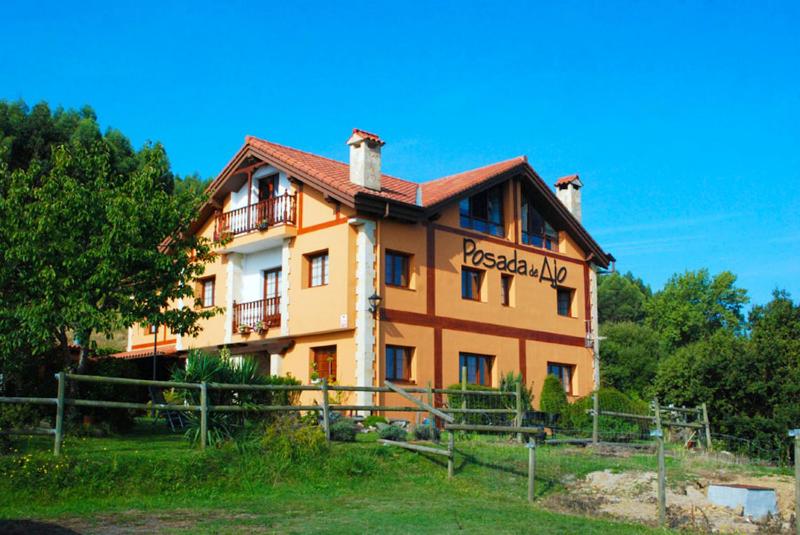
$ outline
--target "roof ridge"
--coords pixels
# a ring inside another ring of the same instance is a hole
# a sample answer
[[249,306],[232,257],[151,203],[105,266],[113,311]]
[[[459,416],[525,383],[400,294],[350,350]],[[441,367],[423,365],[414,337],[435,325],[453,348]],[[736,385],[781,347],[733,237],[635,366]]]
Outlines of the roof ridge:
[[[328,161],[337,164],[349,167],[349,164],[335,159],[293,147],[267,140],[251,135],[246,135],[245,142],[248,143],[252,139],[262,143],[264,143],[278,147],[282,149],[286,149],[301,153],[310,156]],[[384,176],[411,184],[420,185],[420,183],[405,179],[392,175],[381,172],[382,176]]]
[[508,163],[515,161],[519,161],[521,163],[527,162],[527,156],[521,155],[509,159],[487,164],[480,167],[469,169],[434,179],[421,183],[421,185],[429,185],[467,173],[479,171],[492,167]]

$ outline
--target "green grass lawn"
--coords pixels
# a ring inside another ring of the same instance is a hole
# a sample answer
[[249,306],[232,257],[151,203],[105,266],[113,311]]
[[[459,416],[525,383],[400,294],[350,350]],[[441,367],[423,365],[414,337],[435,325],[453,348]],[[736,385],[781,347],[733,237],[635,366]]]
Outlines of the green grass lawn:
[[[17,441],[18,452],[0,457],[0,468],[6,477],[0,478],[0,519],[37,519],[75,527],[79,533],[106,532],[109,526],[141,527],[141,532],[188,533],[299,532],[466,533],[659,533],[645,526],[553,513],[527,502],[527,449],[504,440],[457,440],[456,477],[448,480],[445,459],[376,444],[374,435],[360,435],[356,444],[336,444],[318,458],[296,462],[262,450],[243,453],[232,447],[199,451],[179,436],[141,424],[129,435],[110,438],[67,438],[62,459],[53,459],[50,441],[41,437]],[[540,447],[537,451],[537,498],[559,491],[564,476],[580,477],[594,470],[654,469],[654,458],[648,455],[614,458],[596,456],[573,449]],[[678,478],[681,459],[668,459],[668,469]]]

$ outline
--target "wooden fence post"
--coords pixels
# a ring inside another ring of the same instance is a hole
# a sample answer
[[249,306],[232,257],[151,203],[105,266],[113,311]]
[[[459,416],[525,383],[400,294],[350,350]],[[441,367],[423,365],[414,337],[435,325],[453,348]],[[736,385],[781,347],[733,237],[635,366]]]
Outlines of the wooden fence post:
[[57,407],[55,428],[54,449],[54,455],[58,457],[61,453],[61,449],[63,440],[63,428],[65,401],[65,386],[66,381],[65,372],[61,371],[56,376],[58,381],[57,392]]
[[448,478],[452,478],[454,475],[454,439],[455,441],[454,431],[450,430],[448,433]]
[[795,519],[796,533],[800,535],[800,429],[794,429],[789,431],[789,436],[794,438],[794,454],[795,476]]
[[660,407],[657,397],[654,402],[656,432],[651,434],[656,437],[657,443],[658,471],[658,520],[661,527],[666,527],[666,481],[664,451],[664,441],[663,432],[661,424],[661,418]]
[[201,413],[200,428],[201,435],[200,440],[201,449],[205,449],[207,445],[208,423],[208,405],[207,384],[204,380],[202,383],[201,381],[200,396]]
[[[434,406],[434,399],[432,389],[432,385],[431,381],[428,381],[427,388],[427,402],[429,406]],[[429,412],[429,421],[430,425],[434,426],[436,425],[436,421],[432,413]]]
[[599,393],[599,384],[593,393],[593,413],[592,436],[592,444],[596,446],[599,441],[599,418],[600,414]]
[[[461,380],[462,402],[462,409],[467,409],[467,372],[467,367],[465,366],[461,368]],[[462,424],[466,424],[467,420],[467,413],[463,412],[461,420]]]
[[529,440],[527,446],[529,453],[529,459],[528,488],[528,501],[532,503],[535,498],[535,472],[536,462],[535,455],[536,445],[535,440]]
[[[522,401],[522,391],[521,376],[520,380],[516,382],[516,427],[522,427],[524,414],[523,416]],[[518,432],[517,436],[517,440],[521,443],[523,443],[523,434]]]
[[330,442],[330,410],[328,394],[328,383],[327,378],[322,378],[321,382],[322,384],[322,395],[323,417],[323,426],[326,439],[327,442]]
[[704,402],[702,405],[702,409],[703,423],[705,428],[706,442],[706,447],[708,452],[713,451],[709,417],[708,418],[707,404]]

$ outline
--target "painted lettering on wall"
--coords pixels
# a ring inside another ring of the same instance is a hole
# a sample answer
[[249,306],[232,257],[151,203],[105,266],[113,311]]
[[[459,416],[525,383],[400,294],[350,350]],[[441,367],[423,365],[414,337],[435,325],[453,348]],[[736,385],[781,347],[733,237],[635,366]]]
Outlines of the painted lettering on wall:
[[500,255],[480,249],[475,241],[468,238],[463,238],[463,263],[478,267],[503,271],[510,273],[536,278],[540,282],[548,282],[554,289],[567,278],[567,267],[558,265],[556,259],[552,259],[552,265],[545,255],[540,265],[518,258],[518,252],[515,248],[512,256]]

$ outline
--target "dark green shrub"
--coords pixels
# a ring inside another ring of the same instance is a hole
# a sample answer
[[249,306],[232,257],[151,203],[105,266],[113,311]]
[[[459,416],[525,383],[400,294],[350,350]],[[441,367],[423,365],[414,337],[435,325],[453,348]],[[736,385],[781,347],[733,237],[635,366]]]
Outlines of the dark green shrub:
[[390,425],[383,428],[379,431],[379,437],[383,439],[397,441],[406,441],[407,437],[407,433],[406,430],[400,427],[392,425]]
[[543,384],[540,396],[540,410],[547,413],[555,413],[560,414],[564,412],[568,404],[563,384],[556,376],[548,374]]
[[[293,377],[267,376],[260,374],[257,364],[253,359],[245,357],[238,363],[234,364],[230,359],[197,351],[191,351],[187,359],[186,368],[173,370],[172,381],[194,383],[200,382],[257,385],[299,385],[299,381]],[[247,431],[248,422],[271,421],[281,416],[277,411],[259,412],[246,410],[241,412],[210,412],[208,416],[208,431],[207,442],[212,445],[217,445],[226,440],[232,439]],[[282,406],[295,405],[299,397],[299,391],[288,390],[274,391],[264,391],[225,389],[208,389],[208,404],[213,405],[232,405],[246,408],[253,405],[277,405]],[[189,423],[186,435],[193,443],[200,440],[200,418],[198,413],[186,413]],[[200,391],[196,389],[177,389],[185,401],[192,405],[200,405]]]
[[0,404],[0,430],[10,430],[37,427],[40,419],[41,414],[34,405],[16,404]]
[[[102,435],[125,432],[132,428],[136,412],[132,410],[91,407],[76,407],[73,416],[72,426],[74,431],[93,435]],[[137,386],[100,383],[80,383],[76,385],[78,397],[82,399],[109,401],[136,402],[144,402],[148,399],[146,389]],[[135,364],[128,360],[109,357],[90,359],[86,374],[108,377],[140,378],[139,370]]]
[[358,428],[354,421],[348,418],[342,418],[330,425],[330,430],[331,440],[342,442],[354,442],[358,429]]
[[[487,395],[470,395],[464,396],[459,392],[449,393],[447,403],[450,408],[462,408],[462,400],[466,397],[468,409],[498,409],[509,408],[508,403],[514,404],[513,397],[509,396]],[[460,422],[462,417],[467,424],[492,425],[507,425],[513,422],[514,414],[485,414],[477,413],[459,414],[457,413],[453,415]],[[492,391],[499,391],[497,389],[480,385],[468,384],[466,389],[471,392]],[[448,387],[448,390],[456,390],[460,391],[463,387],[459,384],[455,384]]]
[[366,417],[362,423],[365,428],[373,427],[377,427],[377,423],[388,424],[388,420],[385,417],[376,415],[371,415]]
[[[599,429],[608,439],[621,440],[638,438],[648,432],[650,424],[646,421],[636,421],[615,417],[601,415],[599,419]],[[601,412],[606,411],[645,415],[651,414],[649,404],[644,401],[634,399],[613,388],[601,388],[599,391]],[[574,429],[584,433],[590,433],[592,429],[592,415],[586,412],[593,407],[593,398],[590,394],[577,400],[566,407],[562,419],[561,426],[567,428]]]
[[427,440],[437,442],[439,442],[440,438],[440,430],[435,426],[429,423],[419,425],[414,428],[414,435],[415,439],[420,440]]

